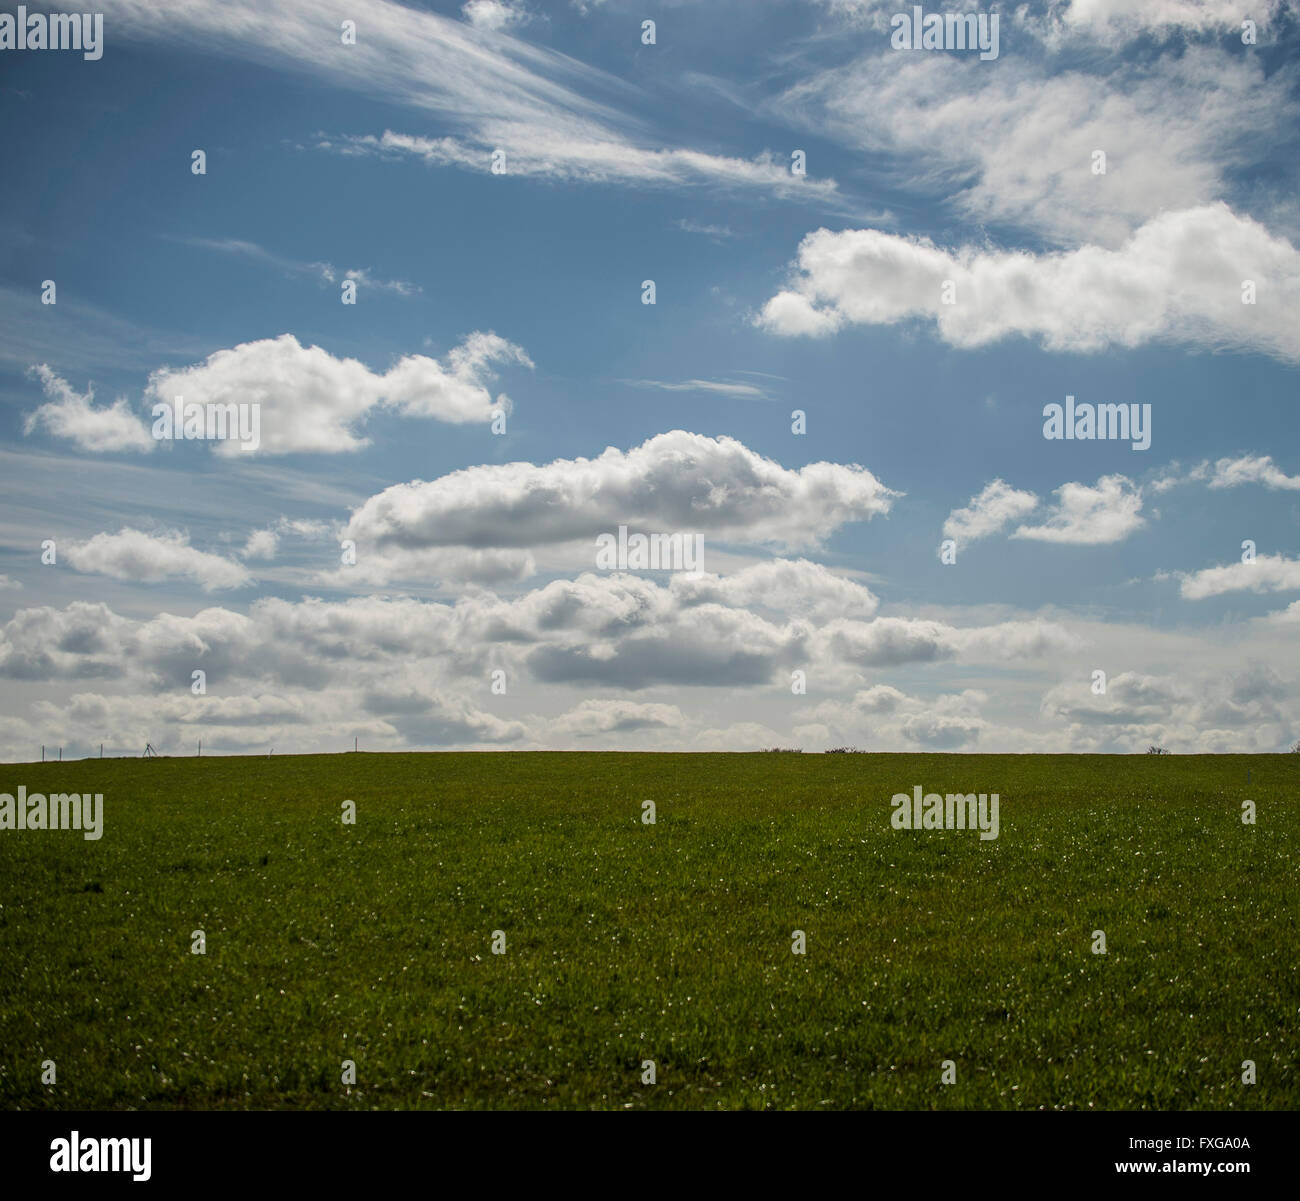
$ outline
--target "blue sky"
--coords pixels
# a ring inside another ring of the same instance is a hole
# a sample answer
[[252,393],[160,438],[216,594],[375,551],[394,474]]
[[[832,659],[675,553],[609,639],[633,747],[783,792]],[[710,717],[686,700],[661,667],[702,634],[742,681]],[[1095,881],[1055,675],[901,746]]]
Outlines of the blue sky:
[[[979,7],[1000,17],[999,55],[891,47],[891,17],[913,6],[869,1],[415,3],[105,3],[103,55],[0,48],[0,116],[12,167],[0,177],[0,446],[5,505],[0,537],[0,755],[21,761],[40,748],[223,752],[425,748],[825,749],[1017,751],[1273,751],[1300,739],[1300,456],[1292,413],[1300,358],[1300,210],[1295,199],[1298,25],[1292,5],[1206,0]],[[152,438],[152,404],[181,393],[191,402],[260,405],[260,447]],[[618,528],[702,536],[705,574],[597,571],[595,537]],[[1151,405],[1152,442],[1045,440],[1044,405]]]

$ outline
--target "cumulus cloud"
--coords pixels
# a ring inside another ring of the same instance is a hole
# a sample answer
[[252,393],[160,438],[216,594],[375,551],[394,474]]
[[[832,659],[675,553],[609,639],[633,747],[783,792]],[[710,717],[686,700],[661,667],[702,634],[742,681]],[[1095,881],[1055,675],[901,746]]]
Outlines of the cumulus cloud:
[[86,393],[77,393],[69,383],[42,364],[32,369],[49,400],[25,417],[24,432],[29,435],[41,427],[54,436],[71,440],[79,449],[97,452],[151,452],[157,446],[148,429],[131,410],[125,398],[118,398],[111,406],[95,408],[93,389],[88,387]]
[[1206,484],[1210,489],[1219,490],[1248,485],[1259,485],[1271,490],[1291,491],[1300,489],[1300,476],[1289,476],[1274,462],[1271,455],[1254,455],[1222,457],[1215,461],[1205,460],[1185,471],[1177,461],[1169,464],[1159,476],[1146,485],[1147,490],[1156,494],[1162,494],[1176,487],[1194,484]]
[[[793,284],[769,300],[756,321],[770,332],[790,336],[823,336],[852,324],[889,325],[911,319],[932,318],[939,337],[957,347],[979,347],[1015,335],[1037,338],[1054,351],[1097,351],[1112,347],[1134,347],[1153,341],[1181,342],[1204,349],[1256,350],[1292,362],[1300,361],[1300,327],[1290,318],[1300,300],[1300,251],[1256,222],[1218,203],[1194,209],[1165,212],[1147,222],[1114,251],[1093,245],[1046,255],[966,246],[948,251],[921,237],[895,235],[879,230],[814,231],[802,240]],[[1242,280],[1256,283],[1257,304],[1242,304]],[[955,284],[955,303],[943,303],[945,280]]]
[[870,667],[895,667],[910,663],[929,663],[950,660],[969,662],[997,662],[1007,659],[1044,658],[1077,649],[1077,639],[1059,624],[1038,619],[1000,623],[988,626],[958,627],[934,620],[891,617],[880,617],[864,622],[844,619],[832,621],[817,631],[812,643],[824,660]]
[[1300,590],[1300,560],[1288,559],[1281,555],[1259,555],[1251,562],[1237,562],[1182,575],[1180,592],[1185,599],[1203,599],[1235,591],[1266,592]]
[[417,687],[397,688],[382,685],[364,695],[361,706],[365,711],[383,718],[409,743],[440,745],[475,743],[514,743],[525,737],[527,730],[523,721],[507,720],[473,705],[464,696],[441,690]]
[[999,478],[990,483],[976,496],[972,498],[968,506],[952,511],[942,527],[944,535],[961,543],[967,543],[998,533],[1007,525],[1029,514],[1038,504],[1038,497],[1032,493],[1014,489]]
[[930,750],[966,750],[977,743],[981,734],[990,725],[979,712],[988,701],[988,695],[978,689],[924,698],[909,695],[892,686],[880,684],[860,691],[847,701],[825,701],[810,710],[808,716],[825,727],[831,741],[847,741],[862,748],[903,745]]
[[[373,411],[383,407],[408,418],[421,418],[456,424],[490,421],[495,411],[509,412],[512,402],[503,392],[494,399],[488,387],[499,364],[534,365],[522,348],[491,332],[473,332],[441,361],[424,355],[404,355],[385,372],[375,372],[356,359],[335,357],[318,346],[303,347],[291,333],[215,351],[204,362],[184,368],[162,368],[151,373],[146,390],[146,402],[171,406],[178,396],[188,405],[259,405],[260,443],[253,447],[234,439],[214,440],[214,454],[232,457],[302,453],[340,453],[359,449],[369,442],[357,429]],[[152,450],[156,444],[148,427],[121,398],[110,409],[93,409],[91,392],[80,395],[44,365],[35,369],[51,401],[27,417],[26,432],[41,426],[89,451]]]
[[1141,489],[1125,476],[1111,475],[1100,478],[1095,486],[1070,482],[1055,490],[1058,500],[1041,525],[1018,527],[1012,537],[1074,545],[1101,545],[1121,541],[1145,523],[1140,514],[1143,502]]
[[356,692],[338,686],[306,694],[256,693],[233,697],[193,697],[187,687],[151,695],[127,695],[93,692],[77,693],[61,704],[42,701],[33,706],[30,726],[67,745],[86,738],[86,730],[94,731],[94,741],[137,753],[147,740],[164,753],[192,753],[197,738],[202,740],[204,753],[229,754],[305,745],[312,749],[351,749],[355,736],[365,749],[392,750],[403,746],[514,745],[526,735],[525,722],[502,719],[462,701],[435,693],[407,698],[409,703],[394,711],[385,707],[382,697],[366,697],[388,716],[375,716],[364,704],[358,714]]
[[1300,476],[1288,476],[1275,464],[1270,455],[1258,456],[1244,456],[1237,458],[1221,458],[1215,463],[1208,487],[1219,489],[1234,487],[1246,484],[1259,484],[1271,489],[1282,490],[1300,490]]
[[188,535],[178,531],[166,531],[152,535],[133,528],[124,528],[116,534],[101,533],[84,542],[71,542],[60,549],[71,568],[80,572],[106,575],[116,579],[147,583],[182,578],[193,580],[205,591],[237,588],[250,583],[252,578],[243,566],[224,557],[190,547]]
[[352,514],[344,535],[358,542],[358,563],[376,579],[405,578],[426,568],[422,557],[437,549],[456,548],[481,554],[511,552],[521,572],[530,569],[524,549],[587,540],[594,557],[594,538],[626,524],[630,531],[699,533],[707,538],[790,547],[814,547],[843,524],[888,513],[897,495],[861,466],[819,462],[788,470],[728,437],[711,437],[676,430],[653,437],[627,452],[611,447],[595,458],[560,459],[541,466],[522,462],[466,468],[435,480],[398,484],[370,498]]
[[731,606],[769,608],[796,616],[818,619],[841,617],[866,618],[875,615],[879,605],[878,599],[867,587],[808,560],[777,559],[752,565],[725,576],[702,573],[695,575],[673,575],[669,582],[670,592],[684,604],[716,603]]
[[[175,396],[183,396],[186,404],[254,403],[261,406],[261,454],[338,453],[358,449],[368,443],[355,429],[375,407],[386,406],[405,416],[429,418],[450,423],[487,422],[495,408],[509,409],[509,401],[503,394],[494,401],[486,385],[492,363],[505,361],[533,366],[522,349],[494,334],[476,332],[448,354],[446,365],[424,355],[404,356],[385,373],[374,372],[356,359],[336,358],[318,346],[303,347],[291,333],[214,352],[201,364],[181,369],[161,369],[151,375],[147,391],[155,401],[170,403]],[[244,453],[237,442],[216,442],[216,453],[234,456]]]
[[[663,585],[639,576],[587,574],[506,599],[487,591],[468,592],[451,605],[398,597],[363,597],[343,601],[259,599],[244,613],[213,607],[188,617],[164,612],[146,622],[124,617],[99,603],[22,609],[0,629],[0,676],[54,680],[120,676],[155,685],[184,678],[197,666],[244,690],[341,686],[391,694],[395,673],[414,672],[420,693],[442,681],[448,686],[502,667],[510,676],[548,684],[595,684],[635,691],[666,683],[706,688],[770,683],[800,665],[828,678],[844,664],[854,667],[947,661],[998,663],[1051,656],[1075,645],[1066,629],[1038,619],[968,627],[900,618],[835,618],[818,627],[805,618],[769,609],[766,614],[706,597],[717,581],[693,582],[674,577]],[[832,578],[795,566],[822,594],[819,600],[793,602],[806,608],[856,607],[865,597],[852,589],[837,593]],[[748,598],[763,578],[758,574],[742,584],[738,595]],[[764,604],[777,604],[780,592],[771,593]]]
[[601,734],[630,732],[651,729],[682,729],[687,723],[678,706],[659,703],[641,703],[619,698],[587,700],[550,722],[550,730],[556,734],[588,737]]
[[242,558],[247,559],[270,560],[274,558],[278,547],[278,535],[270,529],[255,530],[249,535],[243,548],[240,553]]
[[1231,671],[1182,673],[1178,674],[1126,671],[1110,676],[1104,693],[1094,693],[1087,678],[1059,684],[1045,692],[1040,709],[1045,721],[1067,726],[1072,743],[1082,751],[1121,749],[1138,753],[1151,744],[1192,753],[1270,751],[1282,750],[1294,736],[1300,716],[1295,686],[1266,664],[1252,662]]

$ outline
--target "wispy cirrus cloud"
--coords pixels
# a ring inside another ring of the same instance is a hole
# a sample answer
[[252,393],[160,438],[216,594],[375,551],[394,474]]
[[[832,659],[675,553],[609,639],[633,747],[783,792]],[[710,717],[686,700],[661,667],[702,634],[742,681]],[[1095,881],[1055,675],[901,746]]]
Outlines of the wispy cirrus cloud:
[[368,268],[341,269],[326,261],[300,261],[273,253],[254,242],[232,238],[217,239],[202,237],[184,237],[170,239],[188,245],[242,257],[265,264],[288,275],[300,275],[316,279],[322,285],[351,280],[357,283],[359,288],[409,297],[417,295],[423,291],[419,285],[401,279],[389,280],[375,278]]
[[319,150],[400,160],[411,159],[436,167],[452,166],[491,173],[495,154],[502,153],[503,174],[542,176],[557,180],[634,184],[646,187],[707,183],[733,187],[750,187],[774,192],[786,199],[804,197],[835,208],[847,208],[849,203],[840,201],[838,184],[832,179],[813,179],[791,175],[788,162],[768,151],[751,158],[710,154],[688,149],[639,147],[622,142],[566,137],[561,130],[542,129],[522,131],[507,125],[485,129],[483,139],[446,136],[434,138],[386,130],[381,134],[318,136],[314,144]]
[[[320,148],[415,157],[428,163],[490,170],[494,150],[505,150],[510,171],[573,180],[640,184],[703,183],[759,190],[826,203],[837,201],[835,181],[799,179],[773,154],[748,159],[664,144],[641,118],[629,115],[626,104],[637,92],[623,80],[550,49],[509,35],[505,30],[518,22],[497,20],[519,5],[473,4],[467,21],[383,0],[371,0],[361,15],[352,0],[282,0],[271,6],[256,0],[231,0],[216,6],[197,0],[106,0],[104,9],[123,37],[201,43],[274,68],[301,72],[426,113],[436,113],[451,132],[436,139],[396,133],[321,139]],[[343,44],[339,31],[346,20],[362,26],[353,44]]]
[[[913,195],[933,197],[961,220],[1023,231],[1060,246],[1095,245],[1113,249],[1159,213],[1224,202],[1265,215],[1290,198],[1286,187],[1271,191],[1246,178],[1251,167],[1275,153],[1279,137],[1295,143],[1296,71],[1290,64],[1272,70],[1260,54],[1237,54],[1215,41],[1186,45],[1180,38],[1142,55],[1087,53],[1063,61],[1048,49],[1016,34],[1047,26],[1024,25],[1002,12],[1003,55],[993,66],[956,55],[891,50],[888,27],[856,39],[849,62],[826,66],[826,53],[802,61],[792,83],[762,106],[772,116],[867,154],[873,170]],[[1076,26],[1091,29],[1117,28],[1108,20]],[[1097,153],[1105,155],[1104,174],[1097,171]],[[1134,12],[1159,7],[1145,4],[1129,6]]]
[[672,392],[710,392],[725,396],[740,398],[764,398],[767,394],[763,389],[751,384],[722,381],[693,379],[682,381],[667,381],[639,379],[628,379],[618,381],[632,386]]

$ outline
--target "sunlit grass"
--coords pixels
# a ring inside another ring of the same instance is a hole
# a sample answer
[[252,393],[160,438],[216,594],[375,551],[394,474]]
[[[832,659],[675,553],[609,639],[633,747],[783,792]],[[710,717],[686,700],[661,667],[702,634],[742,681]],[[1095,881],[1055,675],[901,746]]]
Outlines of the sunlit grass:
[[[0,832],[0,1100],[6,1107],[479,1107],[1294,1108],[1300,1101],[1296,1069],[1300,757],[1178,757],[870,755],[365,754],[290,758],[112,760],[0,768],[0,791],[102,791],[105,836],[94,843],[73,832]],[[889,797],[919,783],[928,791],[999,792],[1001,836],[891,830]],[[1241,801],[1258,804],[1258,824],[1242,825]],[[41,1085],[43,1060],[56,1061],[57,1085]],[[1245,1059],[1257,1063],[1258,1084],[1240,1083]],[[807,955],[791,954],[793,930],[806,932]],[[957,1084],[940,1084],[942,1061],[956,1063]],[[203,929],[207,954],[191,955],[191,932]],[[656,1062],[657,1084],[641,1084],[642,1061]],[[341,823],[344,799],[357,802],[357,824]],[[343,1060],[356,1062],[356,1086],[341,1083]],[[644,799],[656,801],[657,824],[641,823]],[[1107,955],[1091,953],[1093,930],[1105,931]],[[493,930],[505,931],[506,954],[491,953]]]

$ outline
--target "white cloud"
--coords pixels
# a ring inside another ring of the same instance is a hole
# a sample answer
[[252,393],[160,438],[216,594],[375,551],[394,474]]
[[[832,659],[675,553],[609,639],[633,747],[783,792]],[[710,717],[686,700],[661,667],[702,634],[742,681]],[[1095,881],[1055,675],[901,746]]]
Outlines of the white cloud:
[[1041,526],[1019,526],[1012,537],[1058,543],[1082,545],[1101,545],[1120,541],[1142,526],[1144,520],[1140,514],[1143,502],[1142,493],[1128,478],[1119,474],[1101,477],[1093,487],[1079,483],[1068,483],[1055,490],[1058,501]]
[[[428,418],[451,423],[488,422],[494,409],[511,407],[503,394],[494,400],[487,386],[493,363],[507,362],[533,366],[523,349],[491,333],[475,332],[449,353],[445,364],[423,355],[405,355],[385,373],[374,372],[356,359],[336,358],[318,346],[303,347],[290,333],[213,352],[203,363],[180,369],[162,368],[151,375],[146,393],[155,401],[169,403],[180,394],[187,404],[255,403],[261,405],[261,441],[258,454],[339,453],[358,449],[369,442],[355,430],[375,407],[386,406],[407,417]],[[235,456],[245,453],[237,442],[216,442],[216,453]]]
[[1236,562],[1223,566],[1205,569],[1181,576],[1181,595],[1186,599],[1202,599],[1236,591],[1266,592],[1300,590],[1300,560],[1290,560],[1281,555],[1258,555],[1253,562]]
[[790,547],[814,547],[843,524],[888,513],[897,495],[861,466],[819,462],[788,470],[728,437],[713,438],[677,430],[656,436],[627,452],[611,447],[595,458],[560,459],[541,466],[523,462],[470,467],[436,479],[396,485],[368,499],[352,516],[343,535],[358,542],[358,566],[375,574],[370,578],[406,578],[425,566],[413,556],[440,548],[511,550],[523,571],[526,549],[585,540],[594,566],[595,538],[625,525],[632,531],[698,533],[709,539]]
[[[760,573],[742,581],[737,603],[715,598],[677,577],[662,585],[637,576],[584,574],[506,600],[488,591],[466,592],[453,604],[373,596],[342,601],[258,599],[243,613],[215,607],[189,616],[162,613],[147,621],[122,617],[101,603],[21,610],[0,629],[0,675],[20,679],[58,680],[104,677],[149,684],[184,677],[197,665],[220,677],[227,694],[264,690],[347,688],[391,694],[403,678],[423,692],[436,687],[451,695],[464,695],[468,679],[485,690],[490,669],[506,669],[515,693],[539,695],[536,685],[617,688],[633,692],[661,685],[709,689],[772,684],[799,666],[824,683],[837,672],[871,666],[1048,659],[1073,648],[1076,641],[1060,624],[1035,619],[969,627],[900,618],[834,618],[819,629],[804,617],[780,612],[781,588],[764,599],[765,616],[742,606],[765,579]],[[835,595],[835,579],[806,564],[794,564],[787,583],[788,601],[802,613],[853,609],[853,594]],[[788,587],[799,575],[809,580],[813,597],[790,596]],[[177,569],[171,562],[153,571]]]
[[1245,456],[1233,459],[1221,458],[1215,464],[1209,487],[1215,489],[1231,488],[1245,484],[1260,484],[1270,489],[1289,490],[1300,490],[1300,476],[1288,476],[1275,464],[1270,456]]
[[[1058,58],[1015,37],[1021,27],[1002,14],[1002,55],[995,65],[967,56],[890,50],[887,33],[867,38],[859,56],[846,66],[824,68],[824,59],[810,61],[792,86],[767,106],[772,115],[866,152],[873,168],[897,187],[940,198],[971,224],[1001,223],[1033,231],[1060,245],[1087,242],[1112,248],[1160,212],[1191,209],[1237,196],[1259,198],[1258,190],[1236,187],[1237,171],[1277,153],[1277,130],[1295,123],[1294,71],[1266,69],[1263,55],[1232,53],[1218,44],[1170,46],[1167,51],[1128,56],[1091,53],[1064,66]],[[1106,174],[1093,174],[1093,153],[1106,154]]]
[[[389,150],[407,149],[433,162],[475,166],[488,171],[493,149],[506,149],[511,172],[542,172],[550,177],[635,183],[692,181],[744,187],[822,201],[836,198],[834,181],[792,178],[787,165],[771,155],[748,161],[685,148],[660,147],[642,122],[617,108],[606,97],[629,94],[624,81],[558,52],[466,21],[383,0],[369,0],[360,13],[354,0],[226,0],[220,5],[201,0],[106,0],[103,10],[119,36],[201,44],[207,52],[224,51],[272,67],[315,74],[336,88],[349,88],[437,116],[437,125],[453,132],[435,141],[385,134]],[[358,23],[356,44],[343,46],[338,32],[344,19]],[[368,142],[341,139],[337,149],[366,149]],[[474,8],[486,20],[505,5]]]
[[708,752],[752,752],[777,747],[792,748],[787,736],[762,723],[750,721],[733,723],[720,727],[711,727],[698,733],[695,741],[700,750]]
[[830,742],[845,741],[862,749],[877,749],[883,746],[906,746],[931,750],[960,750],[974,745],[990,724],[979,714],[989,697],[979,690],[922,698],[910,696],[890,685],[876,685],[856,693],[849,701],[825,701],[811,710],[809,716],[826,727]]
[[816,632],[813,641],[816,655],[827,662],[844,662],[871,667],[894,667],[910,663],[925,663],[953,660],[968,662],[999,662],[1006,659],[1051,657],[1076,648],[1077,640],[1061,625],[1040,620],[1015,621],[980,627],[958,627],[932,620],[880,616],[870,621],[832,620]]
[[1289,491],[1300,490],[1300,476],[1289,476],[1267,455],[1242,455],[1235,457],[1223,457],[1214,462],[1205,460],[1185,471],[1177,461],[1169,464],[1158,477],[1145,485],[1146,490],[1155,494],[1162,494],[1176,487],[1196,483],[1207,484],[1209,488],[1219,490],[1254,484],[1260,485],[1268,489]]
[[838,186],[834,180],[792,176],[788,163],[769,151],[748,159],[707,154],[691,150],[638,148],[625,142],[569,136],[559,129],[532,126],[522,131],[508,125],[497,129],[497,137],[470,141],[450,136],[432,138],[387,130],[382,133],[317,139],[316,148],[348,155],[373,155],[391,159],[415,158],[431,166],[452,166],[487,172],[491,170],[495,151],[505,151],[505,174],[545,176],[550,179],[649,186],[703,183],[768,190],[788,199],[802,196],[840,208]]
[[131,411],[125,399],[120,398],[109,408],[95,408],[93,388],[80,395],[45,364],[32,368],[49,400],[27,416],[24,425],[24,432],[29,435],[40,427],[57,437],[69,439],[82,450],[101,452],[129,451],[150,452],[157,446],[147,427]]
[[1240,33],[1243,20],[1252,19],[1261,28],[1274,22],[1288,0],[1147,0],[1135,5],[1131,0],[1061,0],[1050,5],[1048,14],[1040,29],[1054,41],[1066,36],[1086,33],[1108,43],[1129,40],[1146,33]]
[[240,554],[243,559],[270,560],[274,559],[278,544],[278,537],[274,530],[269,529],[255,530],[250,534]]
[[684,232],[693,233],[703,235],[715,240],[731,239],[737,235],[729,226],[703,223],[697,222],[690,219],[679,219],[675,225]]
[[373,290],[408,297],[420,294],[423,288],[409,281],[376,279],[368,268],[340,269],[328,262],[320,261],[306,262],[292,259],[272,253],[256,243],[234,238],[216,239],[197,237],[177,239],[185,244],[237,255],[266,263],[290,275],[305,275],[313,277],[321,284],[333,284],[342,279],[349,279],[358,283],[358,291]]
[[647,729],[680,729],[686,725],[685,717],[676,705],[657,703],[640,703],[622,699],[593,699],[584,701],[552,722],[550,728],[554,734],[586,737],[609,733],[622,733]]
[[84,542],[72,542],[60,549],[66,560],[76,571],[106,575],[116,579],[150,583],[176,578],[191,578],[206,591],[241,587],[251,582],[251,577],[243,566],[220,556],[190,547],[188,536],[178,530],[152,534],[129,528],[124,528],[116,534],[101,533]]
[[529,13],[523,5],[506,0],[470,0],[461,7],[462,13],[467,21],[476,28],[499,32],[511,26],[526,24],[531,18]]
[[[1272,22],[1291,0],[1142,0],[1049,0],[1047,4],[1021,5],[1011,11],[1001,10],[1003,38],[1024,32],[1058,47],[1071,39],[1091,38],[1112,45],[1152,33],[1164,35],[1239,32],[1242,19],[1251,18],[1262,28]],[[817,0],[837,16],[858,20],[881,30],[888,30],[888,17],[900,9],[897,0]],[[968,11],[1000,9],[988,0],[974,0]]]
[[[939,337],[958,347],[983,346],[1014,335],[1038,338],[1053,351],[1099,351],[1113,346],[1134,347],[1153,341],[1178,341],[1205,349],[1235,348],[1271,354],[1288,361],[1300,361],[1300,327],[1291,317],[1300,301],[1300,251],[1221,203],[1202,208],[1164,213],[1145,224],[1116,251],[1089,246],[1070,252],[1038,255],[966,246],[950,252],[923,238],[898,236],[877,230],[816,231],[803,238],[793,286],[768,300],[757,322],[769,331],[790,336],[828,334],[850,324],[889,325],[913,318],[933,318]],[[1242,280],[1256,281],[1257,304],[1242,304]],[[954,282],[956,303],[943,304],[944,281]]]
[[1041,711],[1046,721],[1064,723],[1072,745],[1083,751],[1119,748],[1138,753],[1155,744],[1177,751],[1203,753],[1276,751],[1289,744],[1300,727],[1300,712],[1294,683],[1284,680],[1271,666],[1256,661],[1224,671],[1156,672],[1126,671],[1109,676],[1105,694],[1094,694],[1087,676],[1052,687],[1043,696]]
[[1038,498],[1032,493],[1013,489],[1001,479],[996,479],[987,485],[966,507],[952,511],[942,527],[944,535],[965,544],[1001,531],[1005,526],[1027,515],[1038,505]]
[[621,381],[634,386],[673,392],[687,392],[704,391],[737,398],[762,398],[767,394],[760,388],[750,384],[694,379],[676,382],[640,379]]
[[693,575],[678,574],[669,578],[669,589],[684,604],[716,603],[734,607],[767,608],[797,616],[818,619],[845,617],[861,619],[873,616],[879,607],[879,600],[867,587],[808,560],[777,559],[756,564],[725,576],[707,574]]

